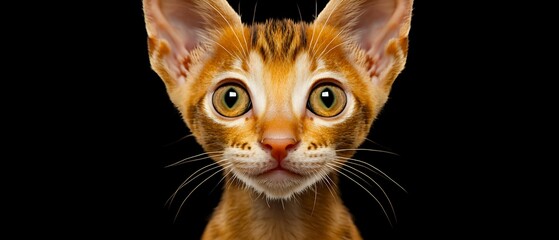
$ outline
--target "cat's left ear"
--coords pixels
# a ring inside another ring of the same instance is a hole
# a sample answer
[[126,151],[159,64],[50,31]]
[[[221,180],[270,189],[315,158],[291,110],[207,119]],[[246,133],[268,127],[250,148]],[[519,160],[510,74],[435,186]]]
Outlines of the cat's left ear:
[[403,70],[406,61],[408,44],[408,35],[410,28],[410,24],[413,0],[331,0],[317,18],[314,22],[321,25],[329,25],[346,32],[346,37],[354,40],[367,54],[367,60],[368,70],[372,81],[384,89],[388,91],[397,75]]
[[146,26],[149,42],[149,52],[152,68],[156,71],[166,84],[167,88],[171,88],[184,82],[189,65],[192,51],[202,44],[209,44],[216,36],[220,29],[225,28],[234,28],[242,26],[241,18],[231,7],[226,0],[143,0],[143,6]]

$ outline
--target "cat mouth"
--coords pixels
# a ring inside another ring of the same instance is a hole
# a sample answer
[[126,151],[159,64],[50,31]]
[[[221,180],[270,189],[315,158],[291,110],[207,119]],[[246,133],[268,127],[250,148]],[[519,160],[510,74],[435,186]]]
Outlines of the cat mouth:
[[277,167],[267,170],[261,173],[256,176],[258,178],[262,178],[274,181],[274,180],[279,181],[297,178],[301,178],[304,176],[300,174],[292,171],[288,169],[284,168],[279,165]]
[[306,172],[299,172],[297,168],[292,168],[289,166],[279,166],[282,164],[278,164],[275,166],[271,166],[268,168],[260,169],[257,173],[256,171],[251,174],[247,174],[244,172],[240,172],[235,175],[248,185],[254,188],[258,192],[266,194],[267,197],[273,199],[288,199],[296,193],[304,190],[313,183],[317,179],[312,177],[313,175],[306,174]]
[[250,176],[237,175],[246,183],[254,188],[257,192],[264,193],[269,199],[290,199],[293,195],[306,189],[316,180],[309,176],[303,173],[299,173],[294,170],[282,167],[276,167],[265,170],[260,173]]
[[278,165],[278,166],[272,169],[267,170],[262,173],[258,174],[258,176],[262,176],[274,174],[284,174],[296,176],[302,177],[302,175],[289,170],[282,167]]

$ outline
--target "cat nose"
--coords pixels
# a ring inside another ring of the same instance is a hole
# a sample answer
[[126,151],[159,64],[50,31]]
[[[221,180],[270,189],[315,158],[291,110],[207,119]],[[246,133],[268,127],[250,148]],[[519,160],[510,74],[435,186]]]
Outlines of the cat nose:
[[261,142],[264,146],[270,149],[271,149],[271,154],[274,159],[280,163],[287,155],[287,151],[293,148],[297,143],[296,139],[290,138],[264,138]]

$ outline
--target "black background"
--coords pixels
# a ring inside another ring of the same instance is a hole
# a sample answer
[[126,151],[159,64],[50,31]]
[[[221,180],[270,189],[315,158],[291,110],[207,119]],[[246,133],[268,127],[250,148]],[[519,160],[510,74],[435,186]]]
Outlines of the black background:
[[[9,198],[18,204],[11,222],[54,226],[47,230],[60,237],[70,227],[85,236],[143,236],[160,239],[198,239],[220,196],[219,177],[213,177],[193,192],[179,211],[179,204],[200,181],[183,188],[173,204],[166,205],[167,200],[185,178],[210,161],[165,168],[169,164],[203,151],[192,138],[180,139],[190,133],[167,96],[162,82],[149,66],[146,35],[141,1],[113,1],[105,3],[91,1],[75,5],[47,6],[57,11],[43,10],[37,28],[49,30],[47,34],[33,35],[42,39],[40,46],[48,50],[43,54],[30,54],[45,70],[26,69],[18,72],[30,75],[41,73],[35,86],[39,94],[28,103],[16,98],[23,126],[14,141],[29,147],[17,152],[22,158],[23,174],[14,181],[21,184]],[[529,232],[533,236],[544,227],[537,224],[543,219],[535,216],[535,204],[528,202],[536,191],[527,164],[523,170],[512,170],[511,145],[502,148],[516,137],[502,115],[511,107],[502,94],[506,88],[494,64],[495,58],[479,45],[489,45],[498,56],[502,42],[495,31],[505,22],[500,18],[487,20],[492,13],[487,6],[416,0],[414,4],[408,61],[405,69],[395,82],[389,101],[374,124],[368,138],[376,143],[366,142],[363,147],[385,149],[399,154],[399,156],[359,153],[354,157],[372,162],[406,188],[407,194],[377,176],[393,203],[398,221],[390,226],[379,205],[361,188],[346,178],[341,179],[342,195],[365,239],[398,239],[421,238],[453,239],[460,237],[500,236]],[[258,23],[270,17],[312,21],[317,3],[319,13],[326,1],[261,1],[257,5],[255,19]],[[241,11],[244,23],[252,22],[255,1],[230,1],[233,8]],[[495,30],[490,34],[480,34],[485,29]],[[377,197],[383,194],[372,188]],[[31,46],[39,45],[34,39]]]

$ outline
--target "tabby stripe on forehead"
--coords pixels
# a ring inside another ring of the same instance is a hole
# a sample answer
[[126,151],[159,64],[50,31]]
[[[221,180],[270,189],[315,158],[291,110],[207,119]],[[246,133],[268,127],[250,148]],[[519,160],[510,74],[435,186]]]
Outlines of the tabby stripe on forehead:
[[295,59],[300,51],[306,48],[307,41],[306,34],[306,24],[296,23],[289,20],[285,20],[281,21],[277,20],[273,20],[263,24],[253,25],[251,29],[251,41],[254,49],[258,50],[265,61],[271,59],[280,59],[284,60],[286,59],[295,60]]

